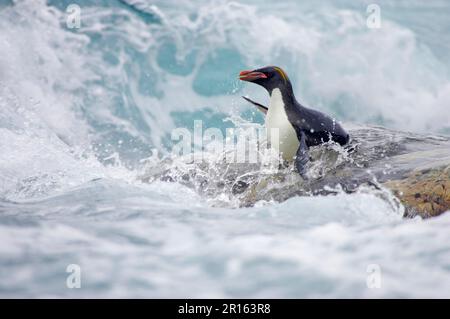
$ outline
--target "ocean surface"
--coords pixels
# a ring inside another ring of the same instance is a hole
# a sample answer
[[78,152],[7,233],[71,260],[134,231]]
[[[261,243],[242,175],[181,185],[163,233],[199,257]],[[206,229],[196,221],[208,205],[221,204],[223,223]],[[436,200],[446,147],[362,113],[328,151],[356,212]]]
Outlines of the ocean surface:
[[[80,26],[72,27],[70,0],[0,0],[0,297],[266,297],[309,298],[450,297],[450,212],[431,219],[402,219],[404,208],[391,196],[365,188],[351,194],[291,198],[284,202],[260,201],[251,207],[244,207],[230,193],[198,192],[196,185],[142,178],[148,164],[157,165],[170,153],[172,129],[183,127],[193,131],[195,120],[202,120],[204,127],[226,128],[263,124],[263,117],[240,97],[245,94],[267,105],[267,93],[258,86],[237,81],[238,71],[272,64],[282,66],[291,78],[298,99],[305,104],[328,113],[346,125],[380,125],[397,130],[450,136],[450,1],[377,1],[381,11],[381,28],[371,29],[366,26],[368,1],[255,1],[79,0]],[[70,286],[75,274],[78,287]]]

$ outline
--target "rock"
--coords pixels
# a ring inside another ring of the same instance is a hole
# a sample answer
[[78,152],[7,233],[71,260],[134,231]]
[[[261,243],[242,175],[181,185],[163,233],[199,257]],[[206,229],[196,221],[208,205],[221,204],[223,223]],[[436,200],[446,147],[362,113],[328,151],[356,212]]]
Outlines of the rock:
[[291,167],[269,168],[260,163],[252,164],[239,164],[222,161],[206,161],[199,163],[186,163],[182,158],[166,159],[149,166],[142,179],[148,182],[157,179],[178,182],[193,188],[203,195],[218,199],[214,205],[226,205],[251,206],[260,200],[281,202],[295,196],[333,195],[341,191],[352,193],[363,187],[369,187],[378,190],[388,190],[397,197],[405,207],[405,215],[427,217],[436,216],[450,209],[450,139],[442,136],[426,136],[371,126],[356,126],[349,129],[352,139],[350,145],[345,149],[332,143],[311,148],[310,153],[311,160],[308,166],[309,181],[304,181]]
[[450,165],[433,169],[419,170],[415,170],[403,179],[387,181],[383,185],[392,190],[397,197],[402,201],[407,208],[411,216],[418,214],[424,217],[436,216],[450,209]]

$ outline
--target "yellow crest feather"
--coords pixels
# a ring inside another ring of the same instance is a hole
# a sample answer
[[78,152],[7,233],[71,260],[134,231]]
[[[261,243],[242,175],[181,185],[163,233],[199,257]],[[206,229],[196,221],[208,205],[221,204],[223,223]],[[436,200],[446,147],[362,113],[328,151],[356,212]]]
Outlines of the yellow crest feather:
[[278,67],[273,68],[281,75],[285,82],[287,82],[287,76],[284,71],[280,68]]

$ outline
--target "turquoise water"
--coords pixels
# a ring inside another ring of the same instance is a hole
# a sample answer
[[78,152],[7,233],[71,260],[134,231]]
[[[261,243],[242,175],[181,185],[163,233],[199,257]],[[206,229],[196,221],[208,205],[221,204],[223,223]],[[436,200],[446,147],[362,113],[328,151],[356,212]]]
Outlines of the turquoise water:
[[[0,1],[0,295],[4,297],[444,297],[449,297],[450,259],[449,214],[430,220],[402,220],[403,207],[370,190],[328,197],[292,198],[283,203],[261,202],[251,208],[240,208],[230,198],[203,196],[187,186],[165,182],[142,183],[138,178],[145,169],[145,159],[157,160],[172,148],[171,131],[178,126],[193,129],[193,120],[203,120],[205,126],[222,129],[264,119],[239,97],[246,94],[267,104],[267,94],[257,87],[236,81],[238,71],[269,64],[282,66],[289,74],[300,102],[331,114],[344,123],[377,124],[396,129],[429,134],[450,134],[450,47],[450,6],[447,1],[379,1],[382,21],[380,30],[366,28],[366,6],[372,1],[280,1],[276,3],[256,1],[77,1],[81,9],[81,26],[77,30],[66,27],[66,8],[72,1]],[[68,289],[66,266],[74,263],[81,267],[81,289]],[[367,288],[368,266],[375,264],[381,268],[381,288]]]

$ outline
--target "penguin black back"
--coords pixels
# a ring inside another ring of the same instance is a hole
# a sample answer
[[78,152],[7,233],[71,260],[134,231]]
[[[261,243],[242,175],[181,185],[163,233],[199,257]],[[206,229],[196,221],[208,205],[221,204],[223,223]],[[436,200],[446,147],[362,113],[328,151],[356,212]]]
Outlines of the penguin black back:
[[[239,76],[240,80],[252,82],[265,88],[271,96],[271,101],[267,111],[266,122],[266,128],[273,128],[275,127],[280,129],[280,143],[285,145],[280,148],[282,154],[289,154],[288,159],[295,160],[295,164],[299,173],[304,177],[306,171],[305,166],[309,159],[308,152],[308,147],[319,145],[331,141],[344,145],[349,142],[349,135],[337,121],[329,116],[318,111],[303,106],[296,100],[289,77],[281,68],[274,66],[269,66],[249,71],[242,71]],[[297,143],[292,143],[292,138],[290,135],[295,131]],[[264,110],[265,107],[247,98],[252,104],[259,105],[259,109]],[[299,147],[294,152],[293,147]]]

